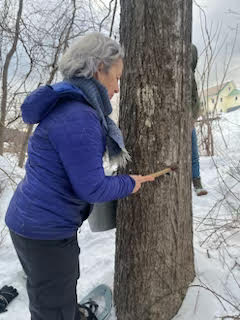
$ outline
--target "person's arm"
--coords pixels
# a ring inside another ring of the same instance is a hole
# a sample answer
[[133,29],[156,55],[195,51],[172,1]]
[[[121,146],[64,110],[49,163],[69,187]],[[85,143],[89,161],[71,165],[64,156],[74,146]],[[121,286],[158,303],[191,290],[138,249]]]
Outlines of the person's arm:
[[104,151],[104,138],[102,129],[99,121],[96,115],[92,112],[78,110],[82,114],[75,119],[56,125],[49,130],[49,137],[59,155],[70,181],[74,191],[79,198],[90,203],[103,202],[125,197],[133,192],[135,185],[135,180],[128,175],[105,176],[103,167],[102,158]]

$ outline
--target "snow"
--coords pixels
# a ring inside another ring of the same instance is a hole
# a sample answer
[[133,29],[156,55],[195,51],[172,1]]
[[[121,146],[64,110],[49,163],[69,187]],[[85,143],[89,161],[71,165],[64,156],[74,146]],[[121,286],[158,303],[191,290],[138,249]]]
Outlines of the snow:
[[[212,157],[200,157],[202,183],[209,192],[207,196],[198,197],[193,193],[194,246],[196,278],[189,288],[180,310],[173,320],[209,320],[220,319],[226,315],[233,316],[240,315],[240,311],[235,308],[239,307],[240,295],[240,225],[239,210],[240,188],[239,184],[240,178],[239,162],[240,156],[240,110],[223,115],[219,123],[214,123],[214,136],[216,155]],[[91,233],[88,223],[85,222],[78,235],[81,251],[80,258],[81,276],[77,288],[79,300],[97,285],[103,283],[113,287],[114,269],[115,239],[115,230],[98,233]],[[12,285],[18,289],[20,295],[9,305],[8,312],[0,314],[0,320],[25,320],[30,318],[28,307],[28,299],[25,288],[25,281],[22,270],[10,240],[7,229],[4,225],[4,214],[14,190],[14,182],[6,178],[6,174],[0,170],[0,181],[5,185],[0,197],[0,288],[4,285]],[[11,176],[14,181],[18,182],[25,172],[14,165],[14,160],[9,154],[8,157],[0,157],[0,167]],[[113,308],[110,320],[116,320]],[[225,137],[225,143],[221,137]]]

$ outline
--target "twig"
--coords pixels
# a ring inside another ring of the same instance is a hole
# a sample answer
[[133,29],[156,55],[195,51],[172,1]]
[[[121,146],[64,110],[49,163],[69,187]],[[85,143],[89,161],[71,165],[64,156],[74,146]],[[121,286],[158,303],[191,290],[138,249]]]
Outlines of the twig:
[[240,320],[240,315],[233,316],[232,314],[232,316],[228,315],[222,317],[219,319],[223,320],[228,319]]
[[17,184],[11,177],[4,169],[0,168],[0,170],[13,182],[16,186]]
[[194,287],[198,287],[208,290],[206,291],[210,291],[218,300],[222,306],[225,311],[226,311],[226,309],[223,304],[221,300],[225,301],[227,303],[232,306],[232,307],[238,311],[240,311],[240,309],[237,307],[230,301],[225,298],[221,295],[217,293],[211,289],[207,287],[204,285],[190,285],[189,288]]

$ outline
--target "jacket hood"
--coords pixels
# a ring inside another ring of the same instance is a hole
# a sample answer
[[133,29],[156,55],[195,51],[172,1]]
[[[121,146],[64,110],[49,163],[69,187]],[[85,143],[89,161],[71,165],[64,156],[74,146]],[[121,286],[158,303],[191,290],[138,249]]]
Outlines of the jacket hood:
[[37,124],[47,116],[55,107],[58,101],[63,98],[68,98],[76,100],[84,101],[84,95],[80,89],[67,82],[63,81],[53,85],[48,85],[40,87],[31,93],[24,101],[21,107],[23,122],[30,124]]

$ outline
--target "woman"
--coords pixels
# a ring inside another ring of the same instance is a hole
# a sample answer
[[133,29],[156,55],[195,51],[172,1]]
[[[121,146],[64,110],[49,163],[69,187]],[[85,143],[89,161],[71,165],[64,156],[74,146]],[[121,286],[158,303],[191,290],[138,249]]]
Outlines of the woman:
[[196,46],[192,44],[192,114],[193,120],[192,141],[192,178],[193,186],[197,196],[201,196],[206,195],[209,193],[203,188],[200,175],[200,170],[199,157],[198,146],[196,130],[194,126],[194,122],[196,121],[199,116],[200,108],[200,103],[198,95],[198,91],[196,82],[195,77],[195,70],[197,65],[198,59],[198,53],[197,48]]
[[30,304],[31,320],[75,320],[84,319],[77,305],[76,286],[79,275],[79,249],[77,241],[77,230],[90,213],[93,203],[109,201],[125,197],[139,190],[141,183],[154,180],[152,176],[130,175],[105,176],[101,160],[107,151],[110,161],[124,166],[129,157],[124,145],[122,136],[120,131],[108,116],[112,111],[110,100],[119,90],[118,84],[123,68],[123,51],[117,42],[99,33],[94,33],[81,38],[68,49],[61,61],[60,68],[64,81],[51,86],[41,87],[27,97],[22,106],[23,120],[27,123],[39,123],[29,142],[25,177],[19,185],[10,203],[6,216],[6,223],[10,230],[11,237],[20,261],[27,276],[27,288]]

